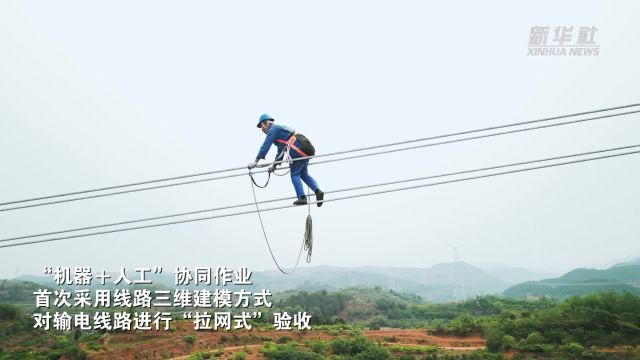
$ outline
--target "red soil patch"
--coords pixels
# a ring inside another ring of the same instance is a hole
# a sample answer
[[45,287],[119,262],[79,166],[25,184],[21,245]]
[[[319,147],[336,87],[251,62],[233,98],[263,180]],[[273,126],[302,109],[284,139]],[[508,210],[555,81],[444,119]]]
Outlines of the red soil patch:
[[379,339],[384,342],[404,344],[424,345],[426,346],[430,345],[439,346],[445,348],[474,348],[485,347],[485,340],[478,336],[463,337],[445,337],[430,335],[423,329],[406,329],[404,330],[381,330],[377,331],[371,330],[364,332],[365,336],[375,341]]

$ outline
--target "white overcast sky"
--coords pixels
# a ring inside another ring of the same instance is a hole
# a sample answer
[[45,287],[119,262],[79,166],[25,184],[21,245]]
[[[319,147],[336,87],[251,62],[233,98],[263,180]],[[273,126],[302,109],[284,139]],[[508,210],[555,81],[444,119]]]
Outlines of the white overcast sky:
[[[264,111],[309,137],[321,153],[637,102],[640,98],[638,1],[539,1],[533,2],[493,1],[298,1],[153,1],[4,1],[0,3],[0,201],[10,200],[245,165],[254,157],[264,137],[255,127],[256,118]],[[453,259],[452,246],[458,246],[460,259],[476,265],[502,264],[555,271],[640,256],[640,155],[328,204],[313,211],[315,244],[312,265],[360,266],[365,265],[426,267]],[[0,249],[0,279],[26,273],[41,274],[44,266],[90,266],[96,269],[116,270],[121,266],[247,266],[254,270],[274,269],[255,214],[232,218],[19,247]],[[566,127],[309,167],[324,191],[391,180],[640,143],[640,115],[633,115]],[[252,201],[248,178],[243,178],[38,208],[0,213],[0,238]],[[526,56],[531,26],[574,26],[597,26],[594,39],[600,46],[599,57],[536,57]],[[293,264],[304,229],[306,208],[264,214],[271,242],[284,267]],[[258,192],[260,200],[293,195],[288,176]]]

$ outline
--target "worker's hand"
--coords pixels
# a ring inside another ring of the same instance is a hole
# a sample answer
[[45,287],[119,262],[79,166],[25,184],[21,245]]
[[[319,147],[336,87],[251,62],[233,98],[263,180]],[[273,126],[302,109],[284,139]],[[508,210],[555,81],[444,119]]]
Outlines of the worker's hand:
[[271,173],[275,171],[276,169],[276,164],[273,164],[269,166],[267,170],[268,170],[268,173]]
[[255,161],[250,162],[248,165],[248,169],[252,169],[256,167],[257,165],[257,161],[253,160]]

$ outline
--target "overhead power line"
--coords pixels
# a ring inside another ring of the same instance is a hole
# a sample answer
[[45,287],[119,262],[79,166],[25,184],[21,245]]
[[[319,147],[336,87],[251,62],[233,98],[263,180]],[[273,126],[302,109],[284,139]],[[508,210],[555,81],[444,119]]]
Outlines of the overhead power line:
[[[630,149],[640,147],[640,144],[632,145],[566,155],[500,165],[446,173],[413,178],[360,186],[339,189],[325,192],[327,194],[351,191],[384,186],[394,185],[402,183],[420,181],[484,171],[551,161],[597,154]],[[255,206],[253,202],[239,204],[199,210],[166,215],[145,218],[91,226],[70,229],[15,237],[0,239],[0,243],[45,236],[56,235],[73,232],[137,223],[164,219],[197,214],[227,210],[249,206]],[[296,197],[283,197],[258,202],[259,205],[293,199]]]
[[[625,152],[588,158],[531,167],[505,171],[475,176],[449,180],[432,183],[409,186],[341,197],[323,200],[324,203],[377,195],[428,187],[493,177],[510,174],[574,164],[631,155],[640,153],[640,149],[635,151]],[[242,215],[256,213],[258,210],[250,210],[240,212],[218,215],[161,223],[96,232],[59,237],[43,239],[0,245],[0,248],[4,248],[29,245],[32,244],[59,241],[69,239],[100,235],[122,232],[180,224]],[[280,210],[295,207],[294,205],[287,205],[268,208],[259,210],[261,212]],[[310,202],[311,205],[317,202]]]
[[[640,113],[640,110],[634,110],[620,113],[610,114],[587,118],[557,123],[500,132],[419,145],[370,153],[313,162],[309,165],[314,165],[380,155],[442,145],[462,142],[516,133],[561,126],[614,117]],[[0,210],[2,212],[78,201],[131,193],[212,181],[237,177],[245,176],[246,173],[233,174],[215,177],[161,185],[86,196],[75,198],[52,201],[6,208]],[[566,115],[557,117],[494,127],[426,138],[350,150],[314,156],[309,158],[320,157],[360,151],[389,146],[429,140],[476,132],[525,124],[535,122],[547,121],[570,116],[571,115]],[[32,199],[0,204],[1,205],[20,203],[31,201],[35,201],[37,199]],[[236,168],[234,169],[221,170],[217,172],[245,169],[247,168]],[[273,164],[281,163],[283,161],[277,161],[262,165],[266,166]],[[72,193],[52,196],[46,198],[61,197]],[[92,192],[100,190],[90,190],[83,192],[76,192],[75,194]],[[258,170],[256,173],[266,172],[266,170]],[[640,104],[624,106],[626,107],[640,105]],[[124,185],[119,187],[131,186],[129,185]]]
[[[364,147],[348,150],[318,155],[297,159],[298,160],[338,155],[353,152],[369,150],[380,148],[443,138],[505,128],[542,122],[596,113],[622,109],[640,106],[640,102],[632,104],[603,108],[587,111],[574,113],[528,121],[506,124],[464,131],[433,136],[379,145]],[[55,198],[116,189],[122,188],[183,179],[192,177],[196,177],[246,169],[243,167],[235,167],[226,169],[216,170],[190,174],[135,182],[117,185],[64,193],[11,201],[0,203],[0,206]]]

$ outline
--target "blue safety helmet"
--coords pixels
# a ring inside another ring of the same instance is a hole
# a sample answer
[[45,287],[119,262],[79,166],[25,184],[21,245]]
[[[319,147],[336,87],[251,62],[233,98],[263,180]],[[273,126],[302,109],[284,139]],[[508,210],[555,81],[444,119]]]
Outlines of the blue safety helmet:
[[265,121],[274,121],[274,120],[269,114],[265,113],[259,117],[259,121],[257,125],[258,129],[259,128],[261,127],[261,123]]

